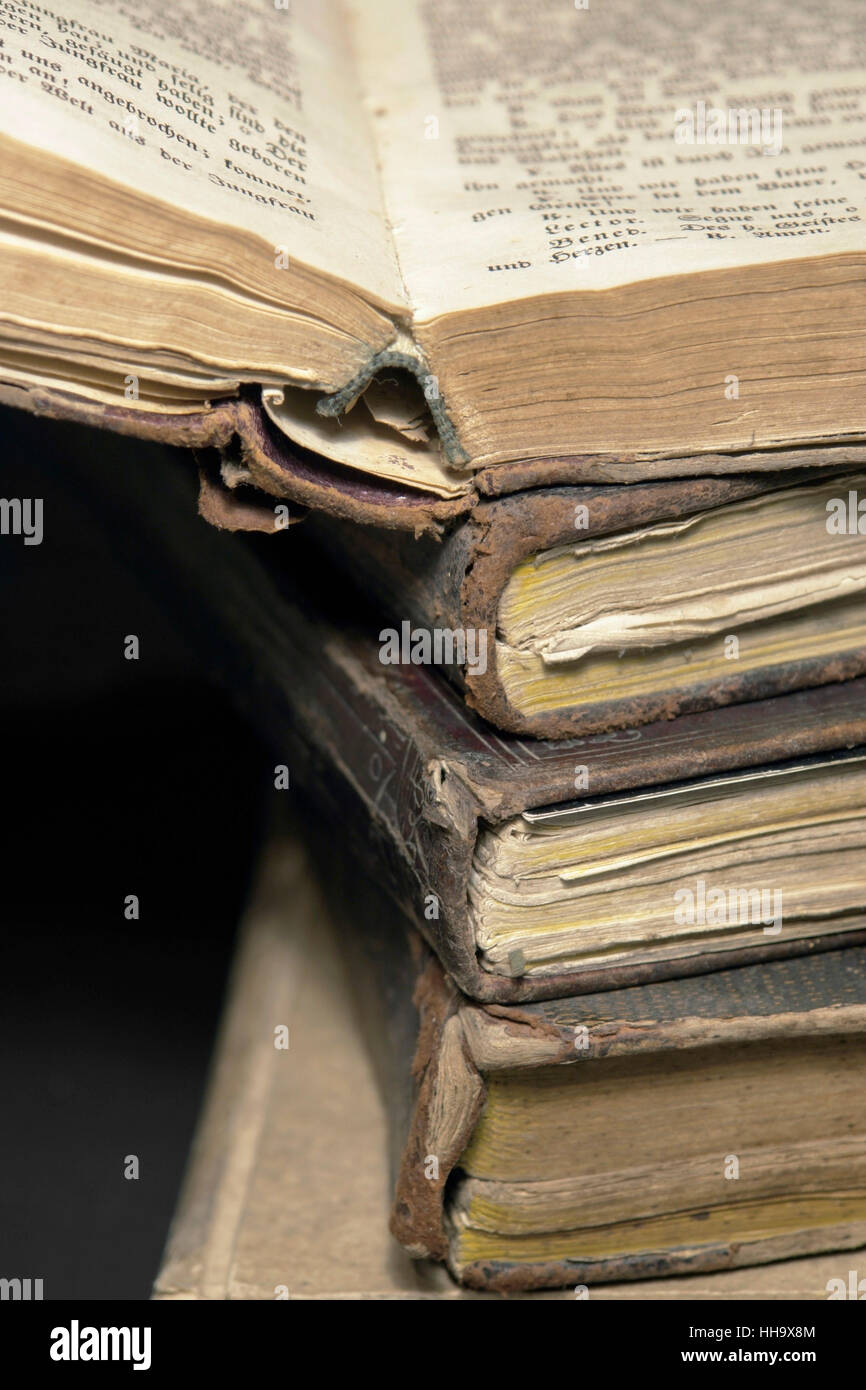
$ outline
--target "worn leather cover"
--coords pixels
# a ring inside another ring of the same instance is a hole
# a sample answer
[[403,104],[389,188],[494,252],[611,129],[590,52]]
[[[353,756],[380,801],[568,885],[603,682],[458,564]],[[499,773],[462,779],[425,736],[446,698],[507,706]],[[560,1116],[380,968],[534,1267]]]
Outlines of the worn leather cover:
[[[318,884],[295,835],[274,837],[262,861],[258,886],[245,912],[202,1113],[197,1124],[188,1170],[153,1293],[157,1300],[479,1300],[501,1296],[456,1285],[441,1264],[410,1258],[387,1233],[394,1188],[385,1171],[389,1123],[397,1141],[398,1174],[413,1112],[402,1110],[403,1084],[390,1082],[395,1070],[409,1083],[419,1019],[410,997],[420,966],[380,921],[370,963],[371,1005],[358,1017],[360,972],[347,960],[346,943],[367,933],[358,931],[354,883],[347,903],[329,912],[321,891],[331,872]],[[754,1268],[593,1287],[592,1299],[826,1299],[828,1282],[864,1265],[861,1251],[788,1260]],[[378,1078],[367,1047],[370,1041],[392,1055]],[[559,1290],[511,1295],[540,1300],[574,1299],[571,1287]],[[271,1023],[282,1023],[289,1028],[288,1050],[273,1047]],[[408,964],[410,980],[404,986],[402,960]]]
[[[273,514],[273,498],[284,499],[306,508],[319,508],[357,522],[422,533],[438,533],[444,523],[471,509],[473,497],[446,500],[344,467],[297,446],[272,426],[252,393],[218,403],[206,412],[172,415],[103,405],[63,392],[13,386],[0,380],[0,404],[25,409],[40,417],[96,427],[119,435],[195,451],[218,450],[245,475],[253,492],[247,518],[231,513],[231,492],[221,489],[227,511],[218,523],[229,529],[264,529],[254,518],[254,512]],[[209,520],[218,522],[215,503]]]
[[[866,948],[860,946],[807,957],[729,969],[696,980],[683,979],[574,998],[544,1001],[523,1007],[484,1006],[463,1000],[432,960],[421,975],[415,997],[421,1016],[418,1047],[413,1065],[418,1096],[397,1181],[391,1229],[410,1252],[450,1261],[446,1186],[484,1105],[485,1075],[494,1070],[581,1064],[582,1060],[729,1045],[735,1058],[737,1045],[765,1040],[862,1034],[866,1028]],[[803,1233],[736,1243],[700,1243],[699,1225],[689,1250],[635,1254],[610,1259],[546,1261],[535,1263],[478,1262],[454,1271],[468,1287],[506,1292],[641,1278],[674,1276],[753,1265],[829,1249],[850,1249],[864,1243],[866,1221],[815,1234]],[[588,1046],[576,1061],[575,1028],[588,1029]],[[439,1158],[438,1178],[431,1180],[424,1157],[434,1152]],[[852,1131],[862,1124],[863,1116],[852,1117]],[[455,1055],[461,1058],[464,1074],[455,1068]]]
[[220,401],[204,412],[173,415],[100,404],[67,391],[36,387],[28,388],[3,381],[0,373],[0,404],[26,409],[38,415],[99,427],[120,434],[192,449],[218,448],[231,460],[239,462],[251,484],[266,496],[282,498],[358,522],[419,534],[440,534],[445,526],[472,510],[479,498],[501,496],[556,484],[630,482],[640,473],[660,477],[689,478],[698,474],[721,475],[818,467],[845,468],[866,461],[866,444],[831,442],[823,446],[660,459],[638,469],[626,459],[585,457],[578,454],[497,465],[468,476],[472,487],[465,497],[447,500],[336,464],[297,446],[270,424],[259,403],[257,390],[247,388],[236,398]]
[[[723,968],[747,958],[744,947],[702,955],[692,941],[684,941],[679,955],[663,962],[588,967],[540,977],[511,978],[485,971],[479,964],[467,908],[468,881],[478,832],[530,809],[571,800],[576,765],[586,766],[595,794],[673,782],[719,771],[768,765],[807,753],[866,742],[866,679],[692,716],[592,739],[529,743],[496,733],[465,713],[454,696],[423,671],[413,668],[382,677],[364,648],[329,633],[325,650],[335,665],[310,671],[314,653],[308,648],[292,665],[311,675],[309,694],[289,693],[299,730],[306,729],[310,747],[299,775],[314,798],[328,809],[336,834],[355,844],[378,868],[380,883],[398,899],[465,993],[480,1000],[511,1001],[538,999]],[[829,936],[748,947],[748,958],[765,960],[832,947],[845,937]],[[850,927],[866,940],[866,920],[858,919]]]
[[[602,732],[848,678],[866,673],[866,646],[842,650],[830,657],[800,658],[740,675],[736,662],[726,663],[726,674],[714,680],[688,684],[637,698],[612,699],[587,707],[567,707],[537,715],[521,712],[511,704],[497,669],[498,612],[502,593],[514,568],[539,551],[686,516],[777,489],[819,479],[815,470],[794,472],[600,486],[546,488],[478,503],[470,514],[453,524],[443,539],[399,537],[374,527],[360,529],[326,516],[311,517],[305,529],[335,565],[341,566],[362,582],[389,623],[409,619],[415,628],[445,627],[486,633],[487,664],[484,673],[454,666],[445,669],[470,706],[501,730],[551,739]],[[588,525],[575,531],[576,507],[585,506]]]
[[[626,965],[534,978],[495,976],[479,967],[467,911],[467,884],[478,830],[532,809],[574,799],[575,766],[586,767],[593,795],[668,783],[725,770],[756,767],[827,750],[866,745],[866,682],[864,678],[585,738],[546,742],[502,734],[475,716],[441,676],[427,668],[384,666],[378,661],[377,627],[352,620],[353,593],[325,564],[313,569],[297,563],[293,528],[279,536],[221,535],[195,516],[191,477],[180,452],[69,427],[35,423],[20,415],[5,436],[10,447],[51,450],[61,476],[117,540],[118,562],[131,565],[171,616],[204,669],[220,680],[273,746],[275,764],[289,768],[292,800],[303,807],[306,797],[327,809],[337,846],[354,846],[427,939],[465,994],[493,1002],[516,1002],[611,988],[641,980],[715,970],[742,960],[742,951],[714,953],[711,963],[686,942],[681,957],[651,965]],[[751,960],[831,948],[838,938],[827,936],[815,943],[774,941],[751,950]],[[428,916],[430,895],[437,899],[438,916]]]
[[[740,675],[734,662],[723,677],[634,699],[611,699],[586,708],[568,707],[541,714],[524,714],[511,705],[497,669],[497,613],[502,592],[515,565],[539,550],[575,540],[575,506],[586,505],[590,523],[580,537],[608,534],[698,512],[816,476],[855,458],[857,452],[840,448],[737,456],[738,473],[730,477],[694,477],[618,486],[538,487],[538,482],[583,477],[585,468],[535,471],[536,490],[508,493],[507,481],[479,473],[468,496],[445,501],[333,463],[295,445],[273,428],[252,396],[219,403],[206,413],[173,417],[99,405],[57,392],[28,391],[0,383],[0,399],[52,418],[73,420],[196,451],[200,476],[199,511],[219,529],[274,532],[274,498],[311,510],[307,529],[333,562],[361,579],[384,613],[425,626],[485,631],[488,657],[485,672],[454,668],[446,672],[462,690],[468,705],[502,730],[551,739],[594,733],[862,675],[866,670],[866,647],[842,650],[830,657],[801,658]],[[515,488],[530,486],[522,472],[513,474]],[[679,460],[685,472],[698,461]]]
[[[365,1031],[389,1111],[395,1162],[391,1231],[414,1257],[444,1260],[463,1284],[475,1289],[505,1293],[726,1270],[863,1244],[866,1222],[817,1233],[796,1233],[739,1243],[702,1243],[700,1221],[689,1249],[665,1254],[649,1251],[617,1259],[544,1261],[532,1265],[482,1261],[459,1269],[454,1265],[448,1215],[449,1185],[484,1107],[488,1076],[497,1072],[584,1064],[592,1060],[730,1046],[732,1064],[744,1043],[862,1035],[866,1029],[866,946],[860,944],[804,957],[740,966],[708,974],[520,1005],[481,1004],[462,995],[398,910],[384,911],[379,889],[363,868],[346,857],[336,866],[320,822],[307,835],[331,920],[342,924],[357,995],[367,1001]],[[864,1132],[865,1111],[851,1118],[852,1136]],[[578,1028],[587,1030],[578,1054],[574,1043]],[[792,1131],[800,1114],[791,1098]],[[415,987],[411,995],[407,980],[414,968]],[[412,1091],[407,1102],[405,1079],[411,1075]],[[428,1162],[430,1154],[439,1160],[435,1172]],[[791,1135],[819,1141],[820,1134]],[[415,1033],[414,1056],[408,1040]]]

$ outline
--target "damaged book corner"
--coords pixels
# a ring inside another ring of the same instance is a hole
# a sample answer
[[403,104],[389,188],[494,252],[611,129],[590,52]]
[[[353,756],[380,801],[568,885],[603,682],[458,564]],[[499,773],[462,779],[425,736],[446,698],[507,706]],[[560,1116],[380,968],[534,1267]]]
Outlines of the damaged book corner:
[[[49,460],[169,615],[201,672],[222,685],[271,751],[297,827],[266,859],[267,912],[251,906],[197,1143],[158,1285],[159,1298],[471,1297],[664,1287],[671,1297],[820,1297],[866,1241],[866,215],[862,0],[570,4],[568,0],[321,0],[309,5],[192,0],[70,0],[4,29],[0,117],[0,409],[7,448]],[[702,93],[731,104],[723,139],[710,139]],[[754,73],[779,104],[749,120]],[[276,1061],[272,1029],[291,1014],[291,1044]]]
[[[280,834],[268,848],[241,936],[208,1094],[183,1193],[154,1293],[158,1299],[487,1298],[503,1293],[572,1299],[588,1287],[595,1298],[730,1299],[819,1299],[862,1260],[866,1236],[866,1137],[861,1100],[866,1021],[863,946],[799,960],[718,971],[708,989],[693,981],[641,986],[525,1006],[486,1006],[461,996],[395,908],[383,913],[381,896],[360,865],[335,877],[325,827],[318,822],[313,834]],[[267,1025],[275,1017],[288,1023],[289,1050],[277,1052]]]

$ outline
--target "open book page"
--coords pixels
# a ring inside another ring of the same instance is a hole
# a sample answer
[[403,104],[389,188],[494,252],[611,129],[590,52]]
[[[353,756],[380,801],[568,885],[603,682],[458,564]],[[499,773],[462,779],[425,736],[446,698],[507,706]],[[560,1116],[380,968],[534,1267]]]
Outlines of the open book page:
[[523,0],[350,0],[363,85],[376,123],[387,205],[406,285],[419,322],[455,311],[543,294],[604,288],[669,275],[862,250],[866,228],[866,35],[861,0],[823,0],[820,5],[782,0],[652,0],[548,0],[528,6]]
[[[378,303],[402,306],[403,293],[390,238],[386,231],[369,122],[362,109],[355,68],[338,0],[318,0],[312,5],[286,0],[288,8],[277,8],[272,0],[171,0],[67,0],[56,6],[29,0],[0,0],[0,136],[12,137],[160,201],[261,237],[271,260],[280,253],[347,282]],[[50,223],[58,210],[46,205],[43,218]],[[122,227],[105,230],[120,241]]]

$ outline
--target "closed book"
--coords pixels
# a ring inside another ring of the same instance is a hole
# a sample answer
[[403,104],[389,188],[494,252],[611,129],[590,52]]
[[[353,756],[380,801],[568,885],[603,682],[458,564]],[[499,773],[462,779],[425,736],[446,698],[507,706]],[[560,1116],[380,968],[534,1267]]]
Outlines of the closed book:
[[[412,932],[400,934],[398,915],[384,912],[379,886],[347,858],[334,865],[325,828],[312,827],[312,844],[333,920],[340,922],[392,1122],[395,1187],[390,1229],[413,1256],[443,1260],[459,1282],[476,1289],[510,1292],[692,1274],[856,1248],[866,1237],[866,1108],[862,1085],[866,1055],[866,948],[858,946],[614,990],[518,1005],[486,1004],[466,999]],[[418,1030],[411,1066],[404,1048],[410,1023]],[[412,963],[417,977],[410,1004],[404,976]]]
[[862,594],[866,581],[860,502],[866,495],[866,475],[805,472],[613,485],[549,488],[481,500],[469,515],[443,528],[442,536],[418,538],[375,527],[362,527],[312,514],[299,539],[312,539],[310,564],[331,563],[371,596],[370,624],[386,659],[434,661],[473,709],[502,730],[551,739],[606,731],[863,674],[866,664],[866,626]]
[[391,1228],[408,1250],[444,1259],[455,1276],[472,1287],[505,1291],[724,1269],[861,1245],[866,1235],[866,1119],[862,1083],[866,1058],[866,955],[862,947],[575,998],[492,1008],[460,998],[434,963],[419,979],[420,1039],[413,1066],[419,1089],[395,1193]]
[[294,802],[326,807],[341,843],[356,845],[429,941],[463,992],[480,1000],[516,1002],[675,976],[829,947],[866,928],[866,880],[863,873],[866,680],[859,678],[602,734],[546,742],[503,733],[478,718],[433,666],[382,663],[378,640],[338,571],[295,552],[296,573],[274,558],[273,537],[220,535],[193,514],[190,479],[178,455],[106,439],[97,451],[87,433],[32,425],[18,433],[18,448],[55,449],[61,476],[104,525],[178,626],[205,669],[221,680],[274,747],[275,775]]
[[[394,1170],[399,1173],[414,1097],[410,1066],[417,1043],[418,1016],[409,999],[419,968],[404,940],[383,941],[391,971],[369,961],[372,943],[366,935],[366,965],[359,961],[358,920],[331,905],[297,834],[278,833],[262,857],[256,890],[245,912],[209,1081],[185,1180],[153,1294],[158,1300],[477,1300],[500,1296],[453,1282],[440,1262],[410,1257],[387,1232],[395,1185],[388,1160],[389,1126],[395,1139]],[[864,1269],[863,1248],[775,1260],[769,1264],[592,1284],[592,1301],[816,1300],[849,1296],[852,1272]],[[509,1296],[547,1300],[575,1299],[573,1285]],[[275,1047],[275,1029],[285,1029],[286,1047]]]

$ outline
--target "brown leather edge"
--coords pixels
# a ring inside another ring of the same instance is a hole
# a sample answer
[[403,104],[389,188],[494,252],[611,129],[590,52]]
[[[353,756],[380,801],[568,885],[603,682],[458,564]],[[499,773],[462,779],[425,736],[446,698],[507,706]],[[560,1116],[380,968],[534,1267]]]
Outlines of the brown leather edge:
[[255,485],[270,493],[361,523],[433,535],[472,510],[479,496],[495,498],[529,489],[586,483],[638,483],[643,480],[774,471],[813,467],[854,467],[866,462],[866,446],[856,444],[732,454],[697,455],[649,460],[599,459],[579,455],[519,461],[480,470],[471,477],[471,491],[461,498],[447,499],[391,484],[325,460],[275,437],[259,405],[247,396],[220,401],[206,411],[174,415],[104,405],[62,390],[22,387],[0,381],[0,403],[42,414],[181,447],[220,448],[237,443]]
[[390,1229],[395,1238],[416,1258],[427,1257],[444,1260],[448,1252],[448,1240],[444,1227],[444,1188],[451,1172],[467,1145],[484,1103],[484,1084],[464,1043],[461,1054],[473,1083],[473,1101],[460,1111],[458,1124],[446,1153],[436,1144],[437,1176],[426,1177],[425,1167],[431,1154],[431,1115],[455,1099],[443,1073],[443,1039],[449,1019],[458,1027],[461,997],[434,957],[428,954],[412,999],[420,1018],[418,1040],[411,1071],[418,1092],[394,1193]]
[[[859,942],[860,921],[848,930],[812,940],[782,942],[768,939],[759,945],[703,954],[684,946],[681,956],[651,963],[624,963],[535,977],[495,974],[481,967],[471,929],[467,898],[472,859],[481,826],[498,824],[530,807],[553,805],[573,798],[573,761],[554,766],[540,761],[487,772],[477,760],[446,754],[437,740],[438,727],[410,717],[418,775],[407,780],[423,786],[422,809],[400,833],[400,841],[413,844],[413,868],[399,852],[390,858],[404,911],[436,950],[461,989],[471,997],[487,1003],[519,1003],[614,989],[627,985],[710,973],[727,967],[819,952]],[[678,737],[672,745],[629,745],[628,781],[606,778],[600,768],[594,775],[595,792],[668,783],[736,769],[764,766],[795,758],[864,744],[866,709],[845,698],[837,709],[836,698],[853,687],[846,684],[826,687],[827,697],[811,690],[770,701],[749,720],[746,714],[720,721],[730,726],[727,736],[697,750],[694,739]],[[438,917],[428,921],[421,907],[423,894],[434,891],[441,905]],[[695,720],[706,725],[711,717],[697,714]],[[816,719],[815,706],[824,712]]]
[[466,959],[456,962],[450,950],[446,959],[461,987],[470,997],[488,1004],[526,1003],[596,992],[604,992],[629,986],[704,975],[739,966],[766,963],[773,960],[805,956],[846,947],[866,944],[866,928],[795,941],[773,941],[761,946],[743,947],[724,951],[674,957],[662,961],[615,965],[582,971],[574,970],[536,978],[499,976],[481,969],[476,961],[468,969]]
[[[588,1022],[584,1048],[576,1051],[574,1027],[521,1006],[481,1005],[468,1001],[462,1005],[461,1015],[470,1055],[479,1071],[487,1076],[503,1070],[521,1070],[558,1065],[578,1065],[612,1056],[642,1055],[736,1046],[757,1041],[784,1039],[862,1035],[866,1029],[866,1004],[835,1001],[824,1006],[797,1009],[790,1003],[779,1012],[763,1015],[720,1009],[716,1015],[682,1013],[680,1017],[659,1019],[648,1005],[645,1019],[594,1019]],[[842,959],[850,962],[857,943],[847,943]],[[611,997],[610,1011],[615,1014],[620,992]],[[580,1006],[581,995],[573,1001]]]
[[[208,461],[219,457],[212,451],[197,453],[199,468],[199,487],[198,510],[200,516],[217,530],[274,533],[287,528],[278,521],[276,509],[280,504],[271,497],[256,490],[243,488],[233,491],[220,478],[218,470]],[[288,524],[294,524],[307,515],[307,509],[303,508],[288,517]]]
[[[486,670],[448,666],[443,673],[461,690],[467,705],[500,730],[518,735],[554,739],[595,735],[832,682],[866,673],[866,648],[861,647],[829,657],[802,658],[741,675],[737,661],[724,663],[724,671],[713,681],[684,680],[678,687],[638,698],[605,700],[588,707],[575,705],[532,715],[515,708],[499,676],[497,638],[501,597],[515,568],[540,552],[590,538],[630,531],[822,479],[843,488],[847,474],[815,469],[779,473],[636,483],[626,486],[540,489],[493,500],[482,499],[443,539],[416,539],[371,527],[362,529],[319,513],[309,518],[308,535],[311,554],[327,554],[368,596],[371,627],[377,615],[428,627],[443,626],[486,634]],[[577,507],[584,525],[575,527]]]
[[603,456],[569,455],[503,462],[478,470],[474,476],[474,484],[481,497],[500,497],[525,489],[546,486],[598,483],[619,484],[665,478],[692,478],[698,475],[721,475],[813,467],[852,468],[866,463],[866,445],[860,437],[850,442],[792,448],[770,448],[758,451],[687,455],[646,459],[619,455]]
[[857,1247],[863,1241],[863,1224],[854,1227],[831,1227],[825,1236],[815,1232],[814,1239],[768,1238],[754,1241],[713,1244],[687,1252],[681,1251],[664,1254],[631,1255],[597,1261],[561,1260],[522,1265],[495,1261],[477,1262],[458,1268],[449,1258],[448,1265],[455,1278],[468,1288],[503,1294],[701,1273],[771,1263],[796,1255],[814,1254]]
[[172,446],[196,449],[215,448],[238,453],[253,485],[272,496],[330,512],[353,522],[438,536],[446,525],[471,510],[476,500],[473,492],[456,499],[440,499],[430,494],[399,487],[356,470],[343,467],[297,447],[271,429],[259,405],[247,397],[221,401],[205,412],[171,415],[109,406],[60,391],[17,387],[0,381],[0,403],[42,416],[69,421]]
[[[484,673],[464,672],[463,687],[467,704],[495,726],[508,732],[549,739],[597,734],[814,686],[844,680],[866,673],[866,647],[827,658],[800,659],[740,675],[733,668],[730,677],[639,697],[602,702],[588,709],[569,707],[532,716],[514,708],[501,682],[496,659],[497,618],[502,593],[515,566],[536,552],[573,540],[613,533],[697,512],[815,479],[815,470],[769,477],[707,478],[642,484],[606,491],[579,489],[518,494],[492,503],[480,502],[466,523],[467,537],[459,549],[465,565],[460,594],[460,626],[487,630],[487,652],[493,654]],[[585,530],[575,531],[574,510],[581,503],[590,508],[590,524]]]
[[170,415],[155,412],[135,411],[91,401],[63,391],[15,386],[0,381],[0,403],[51,419],[76,423],[154,442],[189,448],[211,446],[217,447],[228,442],[237,429],[237,413],[240,402],[233,400],[219,402],[205,412]]
[[738,674],[713,682],[706,682],[639,697],[601,702],[588,708],[569,708],[543,715],[529,716],[514,710],[501,686],[489,683],[480,695],[477,684],[467,684],[465,695],[467,705],[503,731],[551,740],[600,734],[614,730],[635,728],[652,723],[735,704],[754,702],[775,696],[852,679],[866,674],[866,646],[830,657],[799,658],[793,661]]
[[456,499],[440,499],[334,463],[277,437],[259,408],[252,402],[248,402],[238,429],[241,461],[249,471],[252,484],[271,494],[285,496],[308,507],[321,509],[349,521],[422,534],[440,535],[445,526],[471,510],[476,500],[473,492]]

